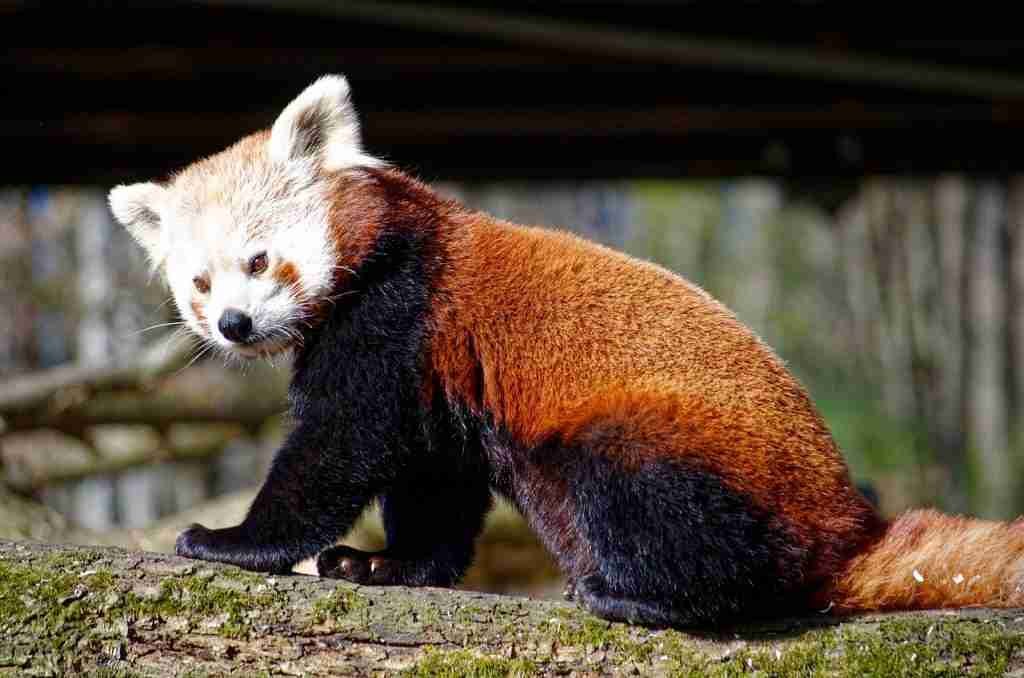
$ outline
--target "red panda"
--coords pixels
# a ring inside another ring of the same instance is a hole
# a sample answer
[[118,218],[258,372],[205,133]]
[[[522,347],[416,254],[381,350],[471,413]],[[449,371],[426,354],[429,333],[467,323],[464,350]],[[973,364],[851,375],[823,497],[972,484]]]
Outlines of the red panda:
[[[379,585],[453,585],[467,568],[494,491],[512,501],[557,560],[580,604],[603,618],[656,626],[712,626],[750,615],[829,609],[838,612],[974,605],[1020,606],[1024,527],[914,511],[887,523],[855,488],[834,439],[804,390],[767,346],[706,292],[667,270],[559,231],[513,225],[465,208],[365,153],[344,77],[322,77],[285,108],[271,127],[160,182],[116,187],[110,205],[164,275],[191,330],[232,356],[255,357],[288,350],[295,353],[289,403],[294,423],[243,523],[227,529],[188,528],[176,542],[179,555],[282,573],[317,553],[320,575]],[[388,547],[376,554],[333,545],[374,500],[380,500]]]

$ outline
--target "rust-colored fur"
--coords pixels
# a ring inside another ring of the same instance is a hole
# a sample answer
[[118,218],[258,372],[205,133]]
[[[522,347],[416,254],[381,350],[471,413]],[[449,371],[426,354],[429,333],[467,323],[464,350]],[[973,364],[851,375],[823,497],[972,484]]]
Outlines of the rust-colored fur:
[[805,564],[808,579],[821,581],[877,527],[874,514],[850,483],[845,466],[830,435],[801,386],[784,370],[777,358],[728,311],[699,288],[668,272],[568,234],[508,225],[478,214],[459,215],[452,245],[457,262],[450,277],[442,282],[446,303],[437,308],[434,365],[447,392],[486,413],[528,447],[554,434],[568,440],[600,418],[614,418],[628,441],[644,440],[652,454],[684,457],[713,472],[760,507],[781,517],[812,551],[813,559]]
[[1017,607],[1024,604],[1024,522],[1005,523],[945,515],[933,510],[909,511],[893,521],[881,539],[849,562],[830,588],[823,592],[820,601],[833,605],[841,612],[943,608],[968,606]]
[[293,287],[299,285],[301,281],[299,273],[293,262],[285,261],[277,265],[273,272],[274,279],[284,286]]
[[[439,256],[446,260],[433,309],[434,338],[429,365],[447,396],[487,416],[527,448],[554,436],[569,443],[605,419],[614,419],[623,441],[620,461],[625,469],[640,465],[643,454],[681,458],[711,472],[780,521],[808,551],[801,572],[809,605],[833,606],[836,611],[1021,604],[1016,569],[1024,552],[1024,527],[955,518],[928,511],[908,513],[890,525],[880,519],[851,483],[846,466],[828,430],[804,390],[769,349],[728,311],[700,288],[663,269],[562,232],[516,226],[438,199],[421,184],[396,172],[381,171],[375,177],[392,192],[408,192],[410,205],[429,201],[444,218],[437,233]],[[349,184],[338,209],[371,224],[379,207],[357,183]],[[556,491],[547,501],[546,520],[567,523]],[[572,541],[571,529],[564,525],[555,531],[562,541]],[[364,251],[364,240],[344,245],[351,251]],[[913,578],[914,569],[926,579],[922,585]],[[952,583],[957,572],[965,578],[963,584]],[[412,207],[403,218],[418,219]]]

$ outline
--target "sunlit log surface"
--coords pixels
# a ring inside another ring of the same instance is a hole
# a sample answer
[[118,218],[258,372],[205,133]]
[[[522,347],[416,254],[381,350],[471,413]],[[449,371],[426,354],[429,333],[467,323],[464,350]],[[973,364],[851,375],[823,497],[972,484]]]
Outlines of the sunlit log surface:
[[654,631],[595,620],[568,603],[436,589],[357,587],[307,576],[267,576],[169,556],[104,548],[67,547],[28,542],[0,542],[0,669],[43,675],[106,672],[102,675],[391,675],[402,671],[418,676],[675,675],[832,675],[1017,675],[1024,666],[1024,612],[979,610],[870,616],[841,622],[824,615],[756,624],[717,633]]

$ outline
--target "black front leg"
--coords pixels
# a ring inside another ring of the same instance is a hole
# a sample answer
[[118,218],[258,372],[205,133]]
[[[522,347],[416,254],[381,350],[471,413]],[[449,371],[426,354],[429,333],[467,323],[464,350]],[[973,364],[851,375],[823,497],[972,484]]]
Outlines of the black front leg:
[[379,585],[433,586],[452,586],[461,578],[473,560],[475,541],[482,528],[485,515],[492,502],[486,471],[482,468],[469,468],[464,464],[448,464],[428,458],[408,471],[381,499],[382,514],[388,545],[383,552],[367,553],[345,546],[336,546],[322,553],[317,560],[320,576],[345,579],[359,583]]
[[277,453],[267,478],[243,522],[235,527],[211,530],[199,525],[193,525],[179,536],[176,543],[176,554],[187,557],[233,564],[249,570],[283,573],[289,572],[296,563],[314,555],[346,533],[364,509],[389,481],[391,459],[386,452],[364,451],[357,457],[346,450],[334,450],[327,434],[329,428],[300,424]]
[[290,393],[292,416],[300,423],[275,458],[270,473],[243,523],[221,531],[194,527],[181,535],[175,548],[180,555],[235,564],[256,571],[287,571],[297,562],[317,553],[346,533],[367,505],[387,490],[416,452],[426,447],[422,380],[430,294],[427,264],[434,256],[425,254],[421,229],[404,229],[395,224],[380,232],[371,257],[359,268],[355,286],[338,295],[323,323],[309,328],[295,357]]

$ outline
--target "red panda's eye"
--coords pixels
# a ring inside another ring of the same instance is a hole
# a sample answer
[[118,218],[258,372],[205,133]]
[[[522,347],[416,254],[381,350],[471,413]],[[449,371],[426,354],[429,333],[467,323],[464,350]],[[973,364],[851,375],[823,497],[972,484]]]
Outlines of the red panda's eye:
[[197,276],[193,278],[193,282],[196,290],[202,294],[207,294],[210,290],[210,284],[208,279],[204,276]]
[[249,259],[249,271],[250,275],[257,275],[265,271],[268,266],[268,258],[266,252],[260,252]]

